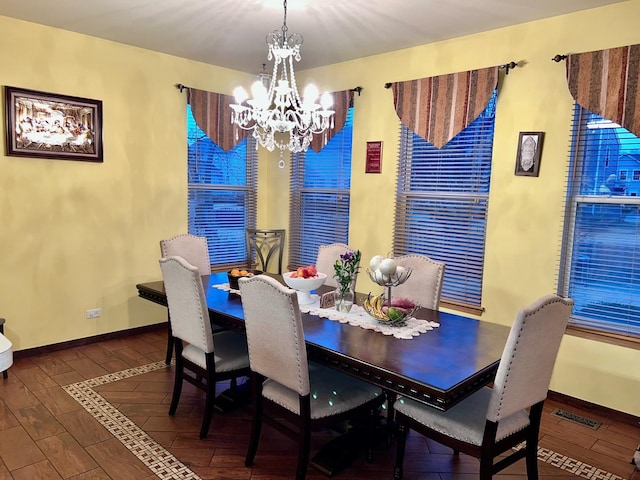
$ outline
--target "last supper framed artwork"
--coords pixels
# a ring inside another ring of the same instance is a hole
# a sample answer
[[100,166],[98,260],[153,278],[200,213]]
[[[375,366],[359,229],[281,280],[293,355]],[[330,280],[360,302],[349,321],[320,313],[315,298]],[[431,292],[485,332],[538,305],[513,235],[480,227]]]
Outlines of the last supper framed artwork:
[[6,134],[6,153],[10,156],[14,156],[99,162],[103,162],[102,127],[102,101],[5,86]]

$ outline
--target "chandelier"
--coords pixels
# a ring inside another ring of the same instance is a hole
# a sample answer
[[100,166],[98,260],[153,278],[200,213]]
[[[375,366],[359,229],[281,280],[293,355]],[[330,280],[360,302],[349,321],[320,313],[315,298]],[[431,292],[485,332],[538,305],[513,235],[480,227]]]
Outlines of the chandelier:
[[317,104],[318,90],[312,83],[305,88],[302,98],[299,94],[294,73],[293,62],[301,59],[300,48],[304,38],[299,34],[289,34],[286,22],[288,1],[284,0],[284,20],[282,28],[266,36],[268,51],[267,59],[273,62],[273,72],[270,77],[263,72],[251,87],[252,99],[248,98],[247,92],[240,86],[233,91],[237,104],[232,104],[231,122],[241,128],[250,131],[258,143],[271,152],[276,148],[296,153],[306,151],[312,140],[313,134],[318,134],[333,126],[334,110],[329,109],[334,105],[330,93],[324,93]]

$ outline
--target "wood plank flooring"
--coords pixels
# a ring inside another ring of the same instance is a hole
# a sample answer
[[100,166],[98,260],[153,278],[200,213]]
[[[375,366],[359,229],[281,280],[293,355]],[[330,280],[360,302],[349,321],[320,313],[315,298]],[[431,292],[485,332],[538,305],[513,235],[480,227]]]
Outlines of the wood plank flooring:
[[[35,480],[126,480],[185,479],[276,480],[293,478],[296,460],[296,446],[292,441],[265,426],[254,467],[243,466],[251,418],[247,407],[214,417],[209,437],[199,441],[198,434],[202,415],[203,393],[186,384],[176,417],[167,414],[172,388],[173,368],[163,364],[166,342],[166,330],[159,330],[50,353],[17,359],[6,380],[0,380],[0,479]],[[640,428],[547,400],[541,429],[539,459],[541,480],[587,478],[597,480],[640,480],[630,460],[640,440]],[[405,459],[405,480],[471,480],[477,478],[478,461],[464,455],[454,456],[451,450],[411,432]],[[391,479],[395,445],[387,447],[381,442],[374,463],[368,464],[362,455],[336,477],[353,480]],[[557,407],[603,423],[597,430],[551,415]],[[524,462],[519,462],[494,478],[505,480],[525,480]],[[319,431],[313,438],[312,455],[336,433]],[[327,479],[321,472],[310,467],[308,475],[309,480]]]

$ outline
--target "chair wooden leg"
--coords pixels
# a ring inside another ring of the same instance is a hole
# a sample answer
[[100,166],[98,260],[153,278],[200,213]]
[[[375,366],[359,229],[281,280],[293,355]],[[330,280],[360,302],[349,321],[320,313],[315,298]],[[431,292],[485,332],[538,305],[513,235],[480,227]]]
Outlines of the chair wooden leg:
[[397,394],[391,391],[385,390],[385,395],[387,399],[387,446],[390,446],[392,443],[394,434],[395,426],[395,414],[394,405],[397,399]]
[[537,447],[537,442],[532,444],[531,442],[527,442],[526,449],[526,462],[527,476],[528,480],[538,480],[538,470]]
[[301,401],[300,410],[300,426],[299,449],[298,460],[296,472],[296,480],[305,480],[309,461],[311,442],[311,431],[310,408],[310,399],[307,395],[303,401]]
[[528,480],[538,480],[538,466],[537,453],[539,430],[543,407],[544,402],[539,402],[531,407],[530,412],[530,424],[525,449],[526,447],[526,452],[525,456],[526,462],[527,476]]
[[172,331],[170,317],[169,313],[167,313],[168,321],[168,330],[167,349],[166,353],[165,364],[169,365],[171,362],[172,354],[174,347],[175,339],[172,334]]
[[483,456],[480,460],[479,480],[492,480],[492,474],[493,460],[492,456]]
[[406,446],[406,442],[409,429],[406,425],[402,424],[397,424],[397,435],[396,442],[397,440],[396,460],[393,472],[393,476],[394,480],[401,480],[403,477],[403,466],[405,450]]
[[245,466],[249,467],[253,465],[259,442],[261,433],[262,421],[262,411],[263,407],[262,394],[262,384],[263,378],[255,373],[252,373],[251,381],[252,387],[252,394],[253,414],[251,431],[248,449],[245,460]]
[[373,408],[369,411],[368,426],[368,432],[367,447],[366,458],[368,463],[372,463],[375,457],[375,432],[378,415],[377,416],[378,410],[377,408]]
[[[212,378],[207,378],[206,398],[205,403],[205,410],[202,424],[199,438],[203,439],[207,437],[213,415],[215,404],[215,393],[216,383]],[[215,369],[214,365],[215,363],[214,354],[212,353],[207,355],[207,371],[212,373]]]
[[184,369],[182,354],[182,341],[176,338],[175,345],[175,350],[176,360],[175,365],[174,386],[171,404],[170,403],[169,415],[172,416],[175,414],[180,399],[183,381]]

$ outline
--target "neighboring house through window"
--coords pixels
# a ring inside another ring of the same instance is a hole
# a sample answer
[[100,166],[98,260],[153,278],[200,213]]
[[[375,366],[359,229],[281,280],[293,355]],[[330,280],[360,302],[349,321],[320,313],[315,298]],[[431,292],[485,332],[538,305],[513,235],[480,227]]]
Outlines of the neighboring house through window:
[[[559,293],[576,301],[570,324],[592,330],[638,337],[640,333],[640,173],[640,139],[617,124],[603,118],[576,104],[573,125],[573,142],[570,159],[563,253],[560,277]],[[616,176],[616,172],[632,171],[632,178]]]

